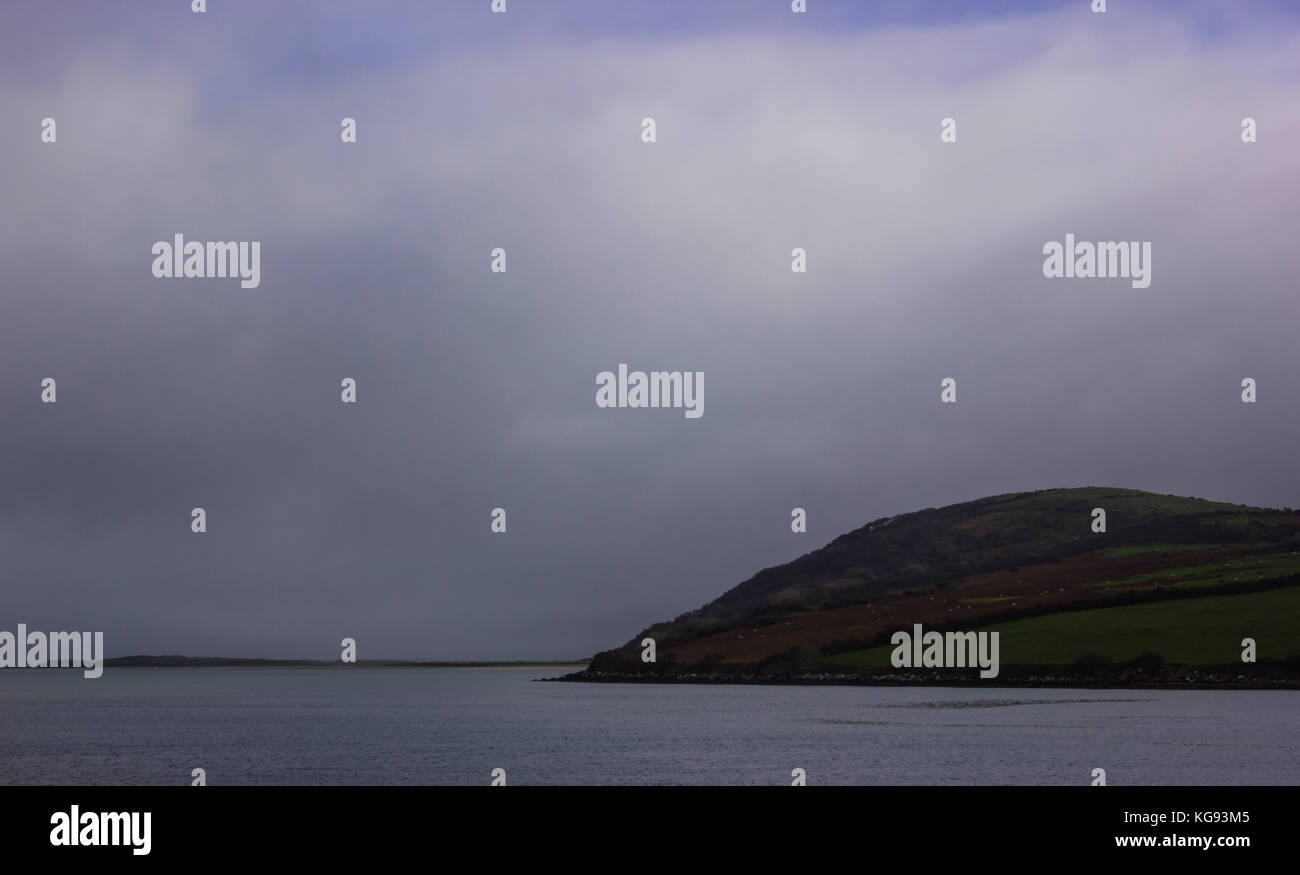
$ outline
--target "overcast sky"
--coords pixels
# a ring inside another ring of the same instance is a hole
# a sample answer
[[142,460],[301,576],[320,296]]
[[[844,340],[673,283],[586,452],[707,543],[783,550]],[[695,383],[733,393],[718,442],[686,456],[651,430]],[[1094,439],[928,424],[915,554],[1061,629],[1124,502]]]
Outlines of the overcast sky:
[[[1284,3],[1112,4],[1104,16],[1070,3],[840,3],[812,0],[803,16],[784,3],[510,2],[499,16],[482,0],[447,3],[259,3],[210,0],[206,15],[173,3],[6,3],[0,11],[0,496],[0,629],[103,630],[108,657],[140,652],[335,659],[346,635],[364,658],[506,659],[583,657],[710,600],[763,567],[783,563],[875,518],[1007,491],[1108,484],[1266,506],[1300,506],[1297,441],[1300,22]],[[153,278],[151,246],[179,232],[189,240],[261,241],[261,284]],[[1070,232],[1081,240],[1151,241],[1153,281],[1044,279],[1042,246]],[[596,409],[596,374],[628,366],[705,373],[704,411]],[[792,507],[808,508],[808,534],[790,533]],[[940,144],[939,121],[957,119],[958,143]],[[957,404],[939,403],[942,378],[958,380]],[[491,508],[507,509],[508,532],[489,532]],[[1258,380],[1258,404],[1240,402],[1242,378]],[[341,118],[357,119],[358,143],[340,142]],[[1257,118],[1259,142],[1240,142],[1244,116]],[[342,378],[358,380],[358,403],[340,402]],[[790,272],[792,248],[807,249],[808,273]],[[190,532],[192,507],[207,509],[208,532]],[[40,403],[42,378],[57,379],[57,403]],[[508,250],[508,273],[488,270],[496,246]],[[641,143],[641,118],[655,117],[658,142]],[[57,119],[57,143],[40,142],[45,116]]]

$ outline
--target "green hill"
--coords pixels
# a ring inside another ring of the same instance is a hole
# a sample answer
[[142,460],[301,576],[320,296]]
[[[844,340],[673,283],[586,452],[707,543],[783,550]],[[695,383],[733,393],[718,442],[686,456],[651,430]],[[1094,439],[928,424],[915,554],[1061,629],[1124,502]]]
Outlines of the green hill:
[[[1013,662],[1020,647],[1040,665],[1071,664],[1081,656],[1101,661],[1166,650],[1163,659],[1202,661],[1222,652],[1239,659],[1240,649],[1226,646],[1218,637],[1241,639],[1238,628],[1267,629],[1280,636],[1279,617],[1295,617],[1277,607],[1293,597],[1270,591],[1300,583],[1300,511],[1258,508],[1119,488],[1087,487],[1008,494],[876,520],[784,565],[762,570],[696,610],[646,628],[621,647],[595,656],[591,673],[665,674],[703,671],[762,672],[869,669],[892,632],[921,622],[928,629],[1006,629],[1003,662]],[[1234,606],[1212,630],[1189,599],[1211,607],[1264,590]],[[639,642],[648,636],[656,640],[657,662],[642,663]],[[1106,510],[1106,532],[1093,532],[1093,508]],[[1289,656],[1284,646],[1261,646],[1261,655]],[[1207,635],[1216,639],[1211,649],[1198,648],[1190,639]]]

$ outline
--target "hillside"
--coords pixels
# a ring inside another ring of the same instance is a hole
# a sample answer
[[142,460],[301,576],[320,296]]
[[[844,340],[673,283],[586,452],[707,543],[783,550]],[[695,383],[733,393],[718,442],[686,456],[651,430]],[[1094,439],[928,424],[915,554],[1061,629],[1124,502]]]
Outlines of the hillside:
[[[1300,593],[1300,511],[1264,509],[1118,488],[1086,487],[1008,494],[876,520],[786,564],[763,570],[696,610],[646,628],[621,647],[597,655],[582,679],[611,674],[666,675],[701,671],[773,674],[816,671],[881,671],[878,649],[893,632],[920,623],[928,629],[972,630],[1056,614],[1050,629],[1052,648],[1012,648],[1001,657],[1007,665],[1099,664],[1127,660],[1135,648],[1150,663],[1166,659],[1150,642],[1178,640],[1180,622],[1195,614],[1199,625],[1185,629],[1188,636],[1208,635],[1204,617],[1176,606],[1189,599],[1229,598],[1267,590],[1291,588],[1282,601]],[[1238,654],[1237,644],[1252,626],[1249,601],[1241,609],[1218,613],[1232,618],[1215,653]],[[1161,633],[1144,636],[1105,609],[1144,604],[1143,621]],[[1276,635],[1260,652],[1277,659],[1300,655],[1300,634]],[[1277,630],[1275,600],[1257,600],[1255,628]],[[657,662],[641,662],[639,641],[648,636],[656,640]],[[1106,532],[1092,531],[1092,510],[1106,510]],[[1113,622],[1117,633],[1108,637],[1104,627]],[[1114,654],[1094,652],[1113,645]]]

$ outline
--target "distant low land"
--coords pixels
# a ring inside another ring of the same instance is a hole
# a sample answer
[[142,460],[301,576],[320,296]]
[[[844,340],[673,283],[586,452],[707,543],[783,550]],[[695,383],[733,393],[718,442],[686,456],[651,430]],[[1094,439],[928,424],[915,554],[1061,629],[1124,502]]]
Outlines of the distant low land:
[[341,669],[402,667],[425,668],[563,668],[583,666],[587,664],[586,660],[533,661],[422,661],[384,660],[359,660],[353,663],[344,663],[340,661],[210,657],[193,657],[177,655],[135,655],[104,660],[105,667],[141,667],[164,668],[173,667]]
[[[1300,510],[1251,507],[1121,488],[1085,487],[1008,494],[876,520],[782,566],[765,569],[698,609],[644,629],[621,647],[597,654],[585,669],[556,680],[602,682],[809,683],[1300,688]],[[973,669],[893,667],[891,636],[918,623],[927,631],[999,632],[1000,668],[997,678],[981,679]],[[1243,638],[1256,642],[1255,662],[1242,662]],[[644,638],[655,640],[656,661],[642,661]],[[1094,531],[1094,508],[1105,510],[1105,531]]]

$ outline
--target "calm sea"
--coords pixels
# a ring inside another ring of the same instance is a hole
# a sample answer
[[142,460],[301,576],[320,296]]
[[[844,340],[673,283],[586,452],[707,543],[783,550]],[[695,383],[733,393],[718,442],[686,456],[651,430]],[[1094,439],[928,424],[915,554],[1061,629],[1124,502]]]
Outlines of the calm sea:
[[194,767],[205,768],[208,784],[489,784],[494,768],[506,769],[508,784],[790,784],[792,768],[806,769],[808,784],[1089,784],[1093,768],[1105,768],[1109,784],[1300,784],[1300,692],[1067,690],[559,684],[532,682],[558,673],[553,669],[394,669],[338,670],[109,668],[100,679],[86,680],[76,671],[0,670],[0,784],[189,784]]

